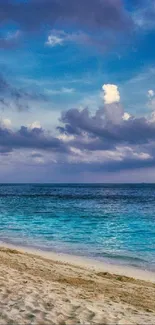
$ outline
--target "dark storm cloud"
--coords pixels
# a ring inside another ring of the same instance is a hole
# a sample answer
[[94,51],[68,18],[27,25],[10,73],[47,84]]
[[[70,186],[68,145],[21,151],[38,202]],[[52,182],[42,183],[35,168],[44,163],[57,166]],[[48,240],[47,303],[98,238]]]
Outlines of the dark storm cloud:
[[70,0],[30,0],[26,1],[6,0],[0,0],[0,20],[1,24],[6,24],[14,21],[17,25],[26,30],[37,30],[46,25],[53,26],[56,22],[61,21],[69,23],[74,23],[81,26],[82,25],[88,27],[99,28],[97,27],[105,28],[116,29],[120,30],[131,25],[132,24],[131,19],[128,15],[124,8],[123,0],[80,0],[76,1]]
[[[59,131],[62,133],[70,134],[74,135],[78,137],[84,135],[84,133],[87,133],[92,141],[93,148],[94,146],[94,138],[100,139],[101,142],[97,141],[100,146],[111,147],[120,144],[136,145],[141,144],[146,144],[150,141],[155,139],[155,123],[148,120],[144,117],[140,118],[136,118],[132,117],[126,121],[123,120],[119,123],[115,124],[109,121],[104,118],[104,110],[98,110],[94,116],[90,115],[89,109],[85,109],[81,111],[77,109],[71,109],[64,113],[63,113],[61,121],[64,123],[64,126],[58,127]],[[101,140],[103,140],[103,146],[101,141]],[[91,148],[91,141],[89,147]]]
[[[88,109],[80,110],[76,109],[72,109],[62,114],[61,122],[64,124],[58,128],[61,133],[67,135],[73,135],[74,139],[70,141],[70,145],[75,148],[77,148],[89,158],[84,162],[76,163],[69,167],[76,172],[80,172],[84,171],[89,172],[113,172],[117,171],[141,168],[149,168],[155,166],[155,147],[154,143],[155,139],[155,123],[152,121],[144,117],[141,118],[131,117],[126,121],[121,119],[119,123],[115,123],[106,119],[106,117],[104,109],[100,109],[93,115],[91,115]],[[109,152],[106,157],[106,152],[104,155],[105,159],[97,159],[101,156],[96,156],[96,161],[91,160],[90,151],[94,156],[96,151],[102,152],[107,151]],[[112,156],[108,156],[111,151]]]
[[57,138],[45,134],[45,132],[41,129],[36,128],[32,129],[30,129],[24,126],[22,126],[18,131],[14,132],[5,128],[0,127],[0,146],[3,151],[6,149],[8,152],[13,150],[14,149],[39,149],[48,151],[65,152],[69,152],[66,145],[60,140]]
[[[23,126],[17,131],[13,131],[2,126],[0,129],[0,153],[5,154],[16,149],[24,150],[25,149],[34,149],[41,150],[41,152],[33,153],[28,157],[33,158],[44,158],[43,150],[47,153],[52,153],[56,155],[54,159],[57,163],[57,167],[72,174],[85,172],[90,173],[94,172],[98,173],[103,172],[113,172],[117,171],[141,168],[155,167],[155,123],[144,117],[140,118],[131,117],[125,121],[122,119],[118,122],[108,120],[104,110],[99,108],[93,116],[88,109],[81,110],[75,109],[71,109],[62,114],[61,125],[58,129],[62,137],[54,137],[40,128],[30,128]],[[45,161],[45,166],[49,166],[49,161],[46,154]]]

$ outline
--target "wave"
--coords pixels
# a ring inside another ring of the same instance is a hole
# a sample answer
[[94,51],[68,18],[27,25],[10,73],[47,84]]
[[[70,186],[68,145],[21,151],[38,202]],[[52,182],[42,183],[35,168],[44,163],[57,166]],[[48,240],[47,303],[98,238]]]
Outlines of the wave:
[[125,255],[121,254],[116,254],[104,252],[105,253],[98,253],[97,252],[96,257],[103,257],[115,260],[129,261],[132,262],[132,261],[135,262],[140,262],[147,263],[147,260],[143,259],[138,257]]

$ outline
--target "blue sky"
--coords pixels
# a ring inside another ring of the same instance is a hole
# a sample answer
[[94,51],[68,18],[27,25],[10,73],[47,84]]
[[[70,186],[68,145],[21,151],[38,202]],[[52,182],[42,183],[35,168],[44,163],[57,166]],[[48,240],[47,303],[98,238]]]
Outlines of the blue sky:
[[0,176],[0,182],[138,182],[155,181],[155,150],[154,145],[155,131],[155,50],[153,45],[155,38],[155,5],[153,0],[88,0],[81,0],[77,2],[72,0],[19,0],[1,0],[0,7],[1,14],[0,51],[0,156],[1,163]]

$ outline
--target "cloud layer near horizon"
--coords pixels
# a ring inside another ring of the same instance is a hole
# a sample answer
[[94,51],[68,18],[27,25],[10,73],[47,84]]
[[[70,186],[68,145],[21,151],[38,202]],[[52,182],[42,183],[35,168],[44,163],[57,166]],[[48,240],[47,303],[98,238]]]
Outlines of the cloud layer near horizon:
[[[1,121],[0,132],[0,150],[4,157],[11,154],[17,155],[18,150],[22,151],[27,150],[31,159],[37,163],[47,166],[53,162],[63,170],[67,165],[71,168],[70,172],[75,173],[86,170],[86,171],[95,172],[115,171],[127,169],[135,169],[145,167],[150,167],[155,166],[155,122],[151,115],[149,118],[131,116],[127,113],[124,114],[124,110],[119,101],[120,97],[118,88],[113,85],[106,85],[102,88],[108,90],[111,102],[107,105],[107,97],[103,96],[104,100],[104,107],[97,109],[93,115],[88,108],[84,109],[70,109],[62,113],[57,130],[44,131],[38,121],[29,126],[23,126],[18,130],[11,129],[11,123]],[[112,98],[109,92],[111,90]]]

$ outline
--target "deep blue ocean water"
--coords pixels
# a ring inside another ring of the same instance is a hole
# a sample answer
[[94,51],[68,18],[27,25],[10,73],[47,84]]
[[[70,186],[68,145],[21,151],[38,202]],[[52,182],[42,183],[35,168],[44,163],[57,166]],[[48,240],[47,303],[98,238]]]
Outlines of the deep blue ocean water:
[[131,265],[137,267],[155,270],[155,185],[150,184],[118,185],[113,184],[107,185],[86,185],[78,184],[52,185],[32,184],[8,185],[0,184],[0,240],[9,243],[22,245],[40,249],[85,256],[111,263]]

